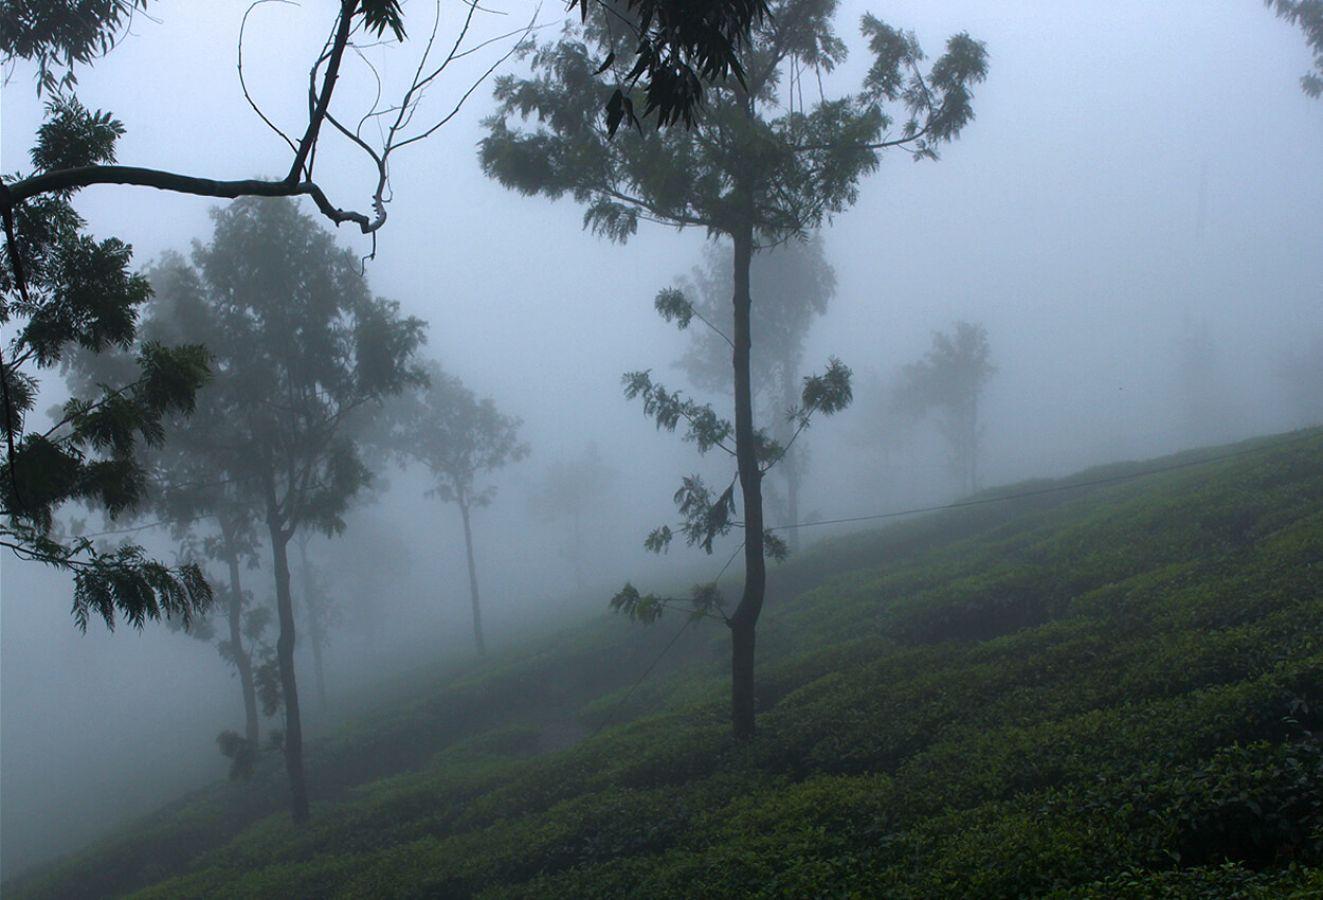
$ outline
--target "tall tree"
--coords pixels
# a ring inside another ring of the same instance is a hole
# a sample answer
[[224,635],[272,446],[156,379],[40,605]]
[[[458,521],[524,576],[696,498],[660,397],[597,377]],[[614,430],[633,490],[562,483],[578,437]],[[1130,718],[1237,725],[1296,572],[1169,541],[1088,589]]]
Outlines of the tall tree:
[[[784,413],[798,406],[805,338],[814,317],[823,315],[836,289],[835,273],[826,258],[820,233],[815,232],[807,241],[788,241],[755,256],[751,269],[751,294],[756,298],[750,328],[761,352],[751,356],[751,377],[755,403],[761,403],[761,419],[771,423],[770,436],[786,449],[775,470],[785,479],[786,495],[785,524],[791,551],[798,547],[800,488],[808,464],[803,440],[790,444],[795,422]],[[728,335],[733,329],[730,299],[734,287],[729,248],[721,244],[708,244],[703,265],[676,286],[695,314],[715,327],[693,330],[690,346],[680,364],[698,388],[728,394],[733,387]]]
[[1282,380],[1285,396],[1291,407],[1292,421],[1296,427],[1310,427],[1323,423],[1323,333],[1318,333],[1307,339],[1293,352],[1289,353],[1279,361],[1276,367],[1276,374]]
[[981,324],[958,321],[950,333],[934,332],[930,349],[923,359],[904,367],[898,389],[898,402],[901,408],[918,417],[933,411],[940,415],[938,426],[951,448],[951,463],[963,493],[973,492],[979,487],[978,464],[983,429],[980,420],[980,399],[986,383],[997,370],[990,360],[990,351],[986,330]]
[[490,505],[496,494],[496,485],[484,481],[500,469],[527,456],[529,448],[518,436],[521,420],[500,413],[491,399],[480,400],[457,378],[433,364],[426,369],[429,384],[424,390],[401,397],[392,441],[404,455],[423,463],[434,481],[429,495],[458,507],[463,525],[475,644],[479,655],[486,653],[472,525],[472,511]]
[[[136,483],[123,453],[135,428],[121,415],[114,436],[116,459],[94,459],[85,446],[105,440],[108,417],[86,418],[112,404],[107,398],[80,400],[49,433],[21,431],[27,407],[39,383],[35,372],[50,364],[56,329],[68,339],[100,348],[132,334],[132,310],[144,300],[143,284],[128,275],[129,247],[118,240],[93,241],[67,201],[79,188],[108,183],[220,198],[309,196],[326,219],[374,235],[386,222],[392,155],[429,138],[456,116],[475,88],[512,54],[533,23],[487,40],[473,29],[481,4],[469,3],[454,44],[437,41],[443,6],[439,3],[410,79],[391,104],[382,94],[353,131],[343,124],[351,112],[332,103],[346,57],[352,60],[365,43],[405,42],[406,34],[401,0],[338,0],[323,49],[310,67],[307,122],[291,136],[275,126],[252,99],[244,80],[243,37],[254,3],[241,20],[238,53],[240,84],[256,116],[290,151],[289,167],[281,178],[231,180],[116,163],[113,145],[124,127],[108,113],[88,111],[70,93],[78,83],[77,70],[109,52],[127,34],[135,12],[148,9],[148,0],[0,0],[0,63],[34,63],[38,92],[55,96],[39,133],[33,173],[0,175],[0,216],[4,229],[4,256],[0,260],[0,325],[19,319],[45,319],[42,354],[33,356],[28,335],[0,353],[0,396],[10,494],[0,512],[7,522],[0,541],[15,554],[75,573],[75,618],[84,627],[89,610],[112,621],[117,611],[136,624],[163,615],[188,615],[209,603],[208,587],[196,568],[173,572],[130,544],[107,556],[87,542],[56,540],[49,526],[51,511],[66,501],[99,498],[118,512],[131,505]],[[658,123],[690,122],[703,99],[700,78],[744,77],[738,56],[751,24],[767,12],[763,0],[729,0],[701,5],[675,0],[627,0],[637,14],[633,65],[620,81],[648,95],[644,117],[655,111]],[[122,385],[113,403],[122,413],[134,406],[138,422],[150,431],[166,407],[188,406],[188,384],[202,378],[201,359],[167,358],[155,350],[143,360],[143,380],[132,390]],[[327,132],[341,136],[369,162],[377,177],[365,211],[337,207],[313,173],[317,152]],[[509,47],[447,108],[420,115],[425,96],[457,62],[503,39]],[[616,0],[571,0],[584,17],[618,18]],[[611,115],[637,122],[632,101],[618,91]],[[383,123],[375,145],[361,128],[368,120]],[[27,496],[19,497],[20,468],[32,476]],[[62,451],[48,439],[60,430]]]
[[[176,413],[163,422],[164,438],[148,446],[135,447],[134,458],[146,477],[141,502],[132,515],[147,516],[169,525],[185,556],[202,564],[205,559],[218,562],[228,575],[221,579],[228,629],[218,641],[219,653],[237,672],[245,713],[245,729],[241,740],[225,739],[222,747],[234,760],[236,773],[246,770],[258,747],[259,719],[255,669],[263,663],[252,645],[262,642],[268,610],[253,605],[250,593],[243,587],[241,569],[257,566],[256,527],[258,509],[238,488],[216,473],[226,464],[224,410],[216,405],[216,393],[205,386],[196,394],[194,414]],[[146,271],[154,299],[138,331],[138,343],[172,347],[215,338],[216,324],[198,275],[179,254],[169,253]],[[74,394],[87,394],[99,385],[131,382],[139,347],[102,352],[79,350],[65,359],[66,382]],[[217,638],[213,611],[187,629],[192,636],[209,642]]]
[[369,478],[355,441],[354,415],[424,379],[412,357],[423,338],[423,322],[399,316],[398,304],[372,297],[356,259],[290,201],[245,199],[213,212],[215,231],[211,244],[195,248],[194,264],[217,327],[207,340],[214,359],[216,412],[226,431],[215,443],[225,458],[218,471],[260,509],[272,557],[278,621],[277,658],[285,717],[283,748],[291,789],[291,811],[296,822],[308,819],[309,807],[303,764],[301,718],[294,663],[296,633],[288,553],[291,538],[309,528],[332,536],[344,528],[342,515]]
[[[587,206],[583,222],[594,232],[622,242],[634,234],[640,220],[701,229],[732,242],[732,294],[733,424],[653,383],[645,372],[628,377],[627,388],[668,429],[685,420],[701,451],[722,445],[734,455],[743,506],[745,588],[728,622],[732,636],[732,716],[736,735],[747,738],[754,729],[754,656],[756,625],[766,593],[765,546],[761,483],[765,466],[778,458],[754,424],[751,355],[751,266],[756,251],[809,232],[856,201],[858,180],[878,166],[878,152],[888,147],[906,147],[918,158],[934,158],[938,145],[957,136],[972,117],[971,86],[986,76],[985,48],[964,33],[950,38],[945,52],[926,72],[916,38],[867,15],[860,23],[874,59],[858,94],[804,104],[802,77],[831,70],[847,55],[845,45],[831,29],[836,0],[778,0],[753,30],[742,57],[744,78],[709,88],[703,117],[689,131],[610,133],[625,100],[641,107],[647,100],[631,91],[620,96],[600,77],[601,62],[629,50],[631,29],[591,22],[531,52],[531,76],[503,76],[495,83],[498,106],[480,150],[484,171],[511,189],[555,198],[568,194]],[[698,480],[689,478],[677,497],[691,539],[710,551],[713,537],[732,528],[733,492],[712,493]],[[815,380],[800,414],[834,411],[849,400],[847,369],[835,364],[826,379]],[[664,296],[658,308],[686,326],[693,316]],[[657,531],[647,544],[658,551],[669,543],[669,531]],[[901,107],[903,122],[892,132],[891,104]],[[602,98],[613,97],[605,121],[600,114]]]
[[554,461],[547,468],[540,482],[529,496],[530,508],[536,518],[545,523],[566,522],[569,528],[568,541],[565,553],[573,567],[576,586],[581,592],[585,585],[584,568],[590,524],[596,518],[600,518],[602,502],[611,490],[619,473],[603,461],[596,443],[589,443],[579,456]]

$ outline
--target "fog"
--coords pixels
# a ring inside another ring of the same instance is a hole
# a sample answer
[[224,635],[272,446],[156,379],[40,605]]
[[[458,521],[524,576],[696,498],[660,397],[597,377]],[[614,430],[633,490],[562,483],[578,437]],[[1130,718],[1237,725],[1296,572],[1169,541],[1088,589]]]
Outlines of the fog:
[[[975,94],[976,119],[934,164],[892,152],[824,235],[837,293],[806,339],[805,375],[836,355],[855,371],[855,406],[807,431],[804,520],[863,516],[952,501],[960,492],[931,424],[885,459],[870,444],[878,387],[928,351],[932,333],[962,320],[984,324],[996,372],[984,393],[981,484],[990,486],[1314,424],[1284,389],[1280,366],[1323,332],[1323,107],[1297,86],[1312,59],[1299,33],[1250,0],[1046,4],[984,1],[849,3],[835,21],[853,51],[861,50],[855,20],[866,9],[916,32],[929,49],[962,28],[988,44],[991,73]],[[473,519],[489,643],[498,653],[537,629],[606,614],[607,599],[625,581],[658,587],[712,578],[738,542],[728,536],[712,557],[676,543],[664,557],[643,552],[648,530],[675,517],[671,497],[681,475],[730,468],[657,428],[621,393],[621,373],[647,367],[669,384],[686,384],[677,362],[691,339],[657,318],[653,296],[700,262],[705,234],[644,223],[623,247],[583,232],[581,206],[520,195],[483,176],[475,155],[492,94],[484,85],[451,123],[394,163],[389,220],[365,269],[373,290],[430,323],[424,354],[522,422],[530,456],[492,475],[497,497]],[[0,846],[5,877],[89,843],[113,825],[226,775],[214,738],[244,717],[232,673],[211,645],[158,625],[75,628],[68,577],[8,554],[0,559]],[[429,496],[423,472],[382,463],[378,488],[356,504],[341,538],[314,538],[308,548],[339,609],[326,652],[330,695],[359,703],[395,673],[433,664],[464,666],[473,658],[462,526],[457,508]],[[120,46],[80,77],[79,99],[124,121],[119,161],[228,178],[283,175],[289,150],[257,121],[236,83],[234,47],[246,3],[156,4]],[[76,199],[94,234],[131,241],[138,265],[211,237],[210,201],[134,188],[95,187]],[[270,116],[297,123],[323,5],[259,8],[245,50],[248,83]],[[589,565],[578,589],[567,527],[535,518],[529,504],[550,465],[582,457],[592,446],[615,475],[582,534]],[[22,170],[43,110],[22,64],[4,85],[1,153],[6,171]],[[318,176],[346,206],[370,195],[372,174],[349,149],[330,143]],[[318,708],[300,649],[309,733],[325,733],[343,714]],[[493,57],[451,77],[433,100],[442,112]],[[1193,397],[1181,361],[1192,339],[1204,348],[1203,380]],[[859,80],[869,61],[858,51],[827,82],[843,91]],[[163,528],[130,534],[164,559],[175,551]],[[346,104],[372,89],[361,67],[345,76]],[[345,226],[337,239],[364,255],[372,245]],[[49,373],[40,410],[62,398],[59,378]],[[398,77],[405,58],[381,53],[382,77]],[[266,570],[246,576],[256,597],[271,594]],[[122,526],[72,507],[93,532]],[[803,529],[805,543],[841,529]],[[562,8],[549,4],[540,21],[556,22]]]

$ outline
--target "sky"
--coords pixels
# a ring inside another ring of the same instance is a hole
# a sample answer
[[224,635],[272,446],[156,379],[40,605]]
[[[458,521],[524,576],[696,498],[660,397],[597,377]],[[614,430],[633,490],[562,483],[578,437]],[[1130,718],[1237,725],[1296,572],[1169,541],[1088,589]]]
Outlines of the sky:
[[[865,10],[915,32],[931,56],[960,29],[987,43],[991,72],[975,94],[976,119],[935,163],[891,153],[825,235],[839,291],[808,340],[807,367],[839,355],[859,376],[859,408],[814,428],[811,510],[825,517],[858,515],[951,498],[939,476],[898,480],[867,464],[868,385],[923,355],[933,331],[963,319],[985,323],[999,371],[987,390],[984,471],[988,484],[1069,471],[1298,425],[1282,405],[1274,362],[1323,329],[1323,105],[1298,89],[1311,58],[1300,33],[1273,17],[1258,0],[955,0],[843,3],[836,23],[854,55],[824,81],[828,93],[848,92],[869,64],[854,25]],[[689,447],[657,431],[619,392],[620,373],[641,367],[669,373],[686,342],[653,313],[653,295],[698,262],[705,234],[646,225],[623,247],[584,233],[578,205],[516,195],[482,176],[475,150],[493,101],[483,85],[449,124],[397,158],[388,220],[366,272],[375,290],[431,323],[426,353],[522,420],[532,457],[501,480],[501,496],[477,527],[497,622],[568,591],[562,535],[526,527],[526,496],[548,464],[596,445],[620,476],[594,539],[603,584],[632,574],[661,579],[674,559],[645,561],[635,550],[649,527],[667,518],[675,479],[695,467]],[[138,813],[218,773],[214,723],[234,714],[234,692],[219,656],[161,628],[75,631],[66,579],[8,556],[0,560],[0,864],[10,870],[89,839],[115,818]],[[126,124],[118,161],[220,178],[281,177],[290,151],[249,109],[237,80],[236,45],[247,4],[219,0],[204,4],[157,3],[110,55],[80,76],[84,104],[111,110]],[[395,623],[402,637],[424,627],[463,631],[463,573],[455,551],[459,516],[428,498],[416,472],[391,475],[391,515],[364,509],[360,527],[395,534],[410,547],[402,591],[415,605]],[[251,95],[273,119],[296,130],[328,3],[255,7],[246,30],[243,65]],[[209,237],[208,201],[140,189],[101,187],[82,192],[77,203],[96,234],[123,236],[141,262]],[[1214,347],[1219,415],[1196,435],[1182,419],[1176,385],[1180,342],[1196,330]],[[0,158],[7,173],[22,169],[42,112],[27,68],[15,68],[0,94]],[[326,141],[318,177],[339,206],[365,205],[375,172],[342,141]],[[498,40],[444,74],[424,111],[440,117],[508,44]],[[413,43],[365,50],[389,97],[416,57]],[[377,80],[355,60],[336,94],[346,117],[370,107]],[[524,24],[534,7],[506,0],[478,27],[484,39]],[[927,474],[943,468],[936,444],[919,442],[900,463]],[[430,5],[414,0],[405,7],[414,36],[424,33]],[[559,4],[542,7],[543,37],[555,35]],[[371,247],[344,227],[339,239],[362,254]],[[446,6],[446,28],[462,6]]]

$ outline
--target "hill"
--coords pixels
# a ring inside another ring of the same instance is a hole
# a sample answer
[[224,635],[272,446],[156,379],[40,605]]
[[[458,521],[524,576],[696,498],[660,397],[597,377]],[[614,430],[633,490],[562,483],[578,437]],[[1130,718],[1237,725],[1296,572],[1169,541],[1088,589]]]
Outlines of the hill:
[[772,573],[773,598],[760,633],[759,736],[745,745],[730,741],[726,720],[726,645],[720,625],[667,615],[651,630],[608,617],[538,640],[468,673],[436,672],[410,680],[343,731],[310,747],[310,779],[320,789],[311,826],[296,830],[278,808],[284,793],[277,766],[263,766],[252,782],[209,788],[61,863],[6,886],[5,896],[272,896],[710,897],[717,896],[1320,896],[1323,887],[1323,431],[1314,430],[1003,489],[953,509],[821,543]]

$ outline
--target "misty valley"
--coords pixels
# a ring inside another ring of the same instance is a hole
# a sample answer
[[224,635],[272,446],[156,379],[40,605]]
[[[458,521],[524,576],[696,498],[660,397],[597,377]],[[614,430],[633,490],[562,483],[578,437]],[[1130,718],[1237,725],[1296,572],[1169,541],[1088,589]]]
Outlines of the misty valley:
[[178,897],[1323,897],[1323,0],[1046,4],[976,0],[566,0],[552,5],[403,0],[188,5],[145,0],[0,0],[3,95],[0,272],[0,891],[13,898]]

